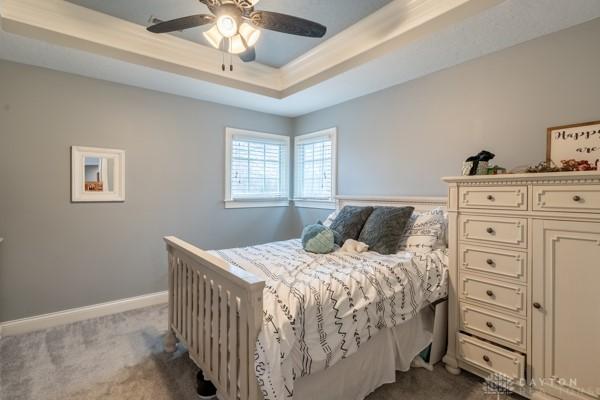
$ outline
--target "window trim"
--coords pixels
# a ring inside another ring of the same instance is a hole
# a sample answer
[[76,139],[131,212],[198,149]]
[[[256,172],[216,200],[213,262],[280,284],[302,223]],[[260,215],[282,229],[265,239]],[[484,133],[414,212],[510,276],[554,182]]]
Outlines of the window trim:
[[[289,206],[289,186],[290,168],[289,164],[290,146],[290,137],[283,135],[253,131],[229,127],[226,127],[225,132],[225,198],[224,202],[225,208],[243,208],[266,207],[285,207]],[[250,138],[256,138],[276,141],[284,144],[284,153],[281,159],[283,166],[283,172],[281,173],[282,185],[285,189],[283,197],[247,198],[240,198],[236,199],[232,197],[231,188],[231,175],[232,143],[234,135],[243,136]]]
[[[301,135],[294,136],[294,195],[293,199],[295,207],[325,209],[335,209],[336,205],[337,185],[337,127],[333,127]],[[329,136],[332,142],[331,179],[331,197],[328,199],[304,197],[298,196],[300,180],[298,178],[298,144],[311,139],[325,136]]]

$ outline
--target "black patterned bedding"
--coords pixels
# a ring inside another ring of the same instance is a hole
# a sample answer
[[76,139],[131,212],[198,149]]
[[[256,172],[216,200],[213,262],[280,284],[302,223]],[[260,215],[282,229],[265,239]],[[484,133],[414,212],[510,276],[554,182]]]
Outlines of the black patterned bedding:
[[354,254],[339,251],[322,255],[305,252],[298,239],[248,247],[211,252],[230,263],[264,278],[266,282],[263,300],[263,326],[257,341],[256,362],[256,373],[265,400],[277,400],[293,397],[294,381],[299,377],[320,371],[353,354],[382,328],[397,326],[410,319],[428,304],[447,296],[447,255],[445,250],[436,250],[423,255],[402,252],[391,255],[383,255],[373,252]]

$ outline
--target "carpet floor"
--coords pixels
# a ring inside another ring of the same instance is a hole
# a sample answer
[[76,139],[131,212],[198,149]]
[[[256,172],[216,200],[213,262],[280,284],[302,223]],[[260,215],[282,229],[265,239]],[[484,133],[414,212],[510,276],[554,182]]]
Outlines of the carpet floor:
[[[182,348],[172,355],[162,352],[162,337],[166,328],[167,306],[160,305],[80,322],[22,335],[0,338],[0,400],[89,400],[93,399],[114,400],[174,400],[195,399],[195,375],[198,370]],[[439,363],[432,373],[422,369],[413,369],[405,373],[397,373],[397,382],[383,386],[370,395],[366,400],[423,400],[427,399],[468,400],[491,399],[483,390],[482,380],[465,372],[458,376],[449,375]]]

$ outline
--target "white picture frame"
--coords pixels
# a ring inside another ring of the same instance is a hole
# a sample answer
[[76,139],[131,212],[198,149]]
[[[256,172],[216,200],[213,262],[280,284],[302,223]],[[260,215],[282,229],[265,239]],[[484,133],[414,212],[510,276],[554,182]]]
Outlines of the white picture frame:
[[[125,202],[125,151],[117,149],[89,147],[83,146],[71,146],[71,202]],[[92,182],[90,182],[90,172],[95,174],[98,177]],[[89,166],[96,169],[90,171]]]
[[547,161],[552,161],[556,166],[561,166],[561,161],[573,159],[578,160],[586,160],[593,166],[595,165],[600,166],[600,120],[590,122],[547,128]]

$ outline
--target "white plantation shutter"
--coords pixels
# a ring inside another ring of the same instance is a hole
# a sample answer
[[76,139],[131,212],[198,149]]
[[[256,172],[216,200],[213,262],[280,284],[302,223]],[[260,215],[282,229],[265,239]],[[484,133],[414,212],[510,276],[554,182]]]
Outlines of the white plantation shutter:
[[288,170],[289,138],[282,136],[239,130],[228,128],[227,132],[229,173],[228,200],[251,199],[286,199],[288,195]]
[[335,175],[336,131],[334,128],[323,131],[295,137],[295,198],[300,199],[323,200],[332,201],[335,195]]

